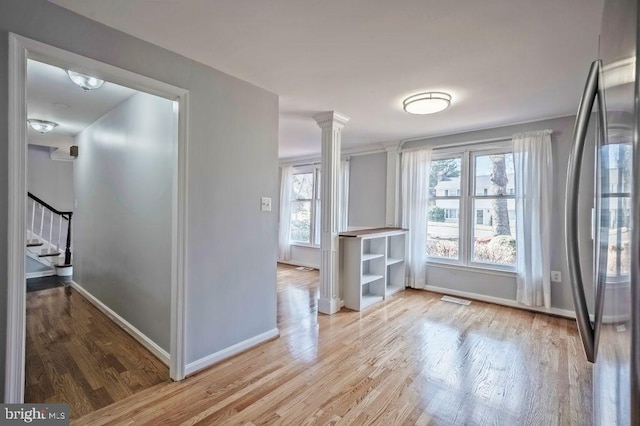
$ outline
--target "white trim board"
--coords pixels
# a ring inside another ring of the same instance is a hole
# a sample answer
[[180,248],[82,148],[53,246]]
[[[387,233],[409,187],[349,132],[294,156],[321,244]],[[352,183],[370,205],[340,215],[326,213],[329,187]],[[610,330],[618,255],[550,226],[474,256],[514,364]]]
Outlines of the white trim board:
[[170,366],[170,356],[168,352],[163,349],[138,329],[127,321],[114,311],[98,299],[76,282],[72,280],[70,284],[72,288],[99,310],[142,345],[167,366]]
[[318,265],[313,265],[309,263],[304,262],[300,262],[289,260],[278,260],[277,263],[283,264],[291,266],[306,267],[311,268],[315,270],[319,270],[319,269]]
[[177,146],[177,159],[174,174],[174,197],[172,205],[171,343],[170,376],[173,380],[182,380],[185,376],[185,350],[186,304],[185,289],[187,277],[187,240],[188,140],[188,113],[189,91],[172,85],[15,34],[9,33],[9,48],[8,73],[9,77],[8,166],[8,187],[7,326],[5,376],[5,403],[22,403],[24,398],[26,315],[25,241],[27,194],[26,178],[27,174],[26,151],[27,147],[26,110],[26,66],[28,58],[99,77],[112,82],[174,101],[178,117]]
[[273,328],[273,329],[250,338],[192,362],[186,365],[185,374],[189,376],[209,367],[224,360],[254,347],[272,339],[279,337],[280,334],[278,328]]
[[55,276],[57,272],[53,269],[45,271],[30,272],[25,274],[26,275],[26,279],[39,278],[51,276]]
[[575,312],[568,310],[556,308],[551,308],[549,309],[537,307],[532,307],[521,304],[513,300],[477,294],[469,292],[454,290],[446,288],[428,285],[424,289],[428,291],[448,295],[462,297],[474,300],[491,303],[523,310],[560,316],[571,319],[575,319]]

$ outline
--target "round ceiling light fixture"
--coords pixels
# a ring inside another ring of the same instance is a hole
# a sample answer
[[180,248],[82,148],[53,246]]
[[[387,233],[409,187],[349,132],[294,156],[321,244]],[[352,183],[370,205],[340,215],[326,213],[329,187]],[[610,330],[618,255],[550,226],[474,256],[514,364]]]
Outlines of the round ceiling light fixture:
[[73,71],[69,70],[65,70],[67,74],[73,83],[74,83],[86,91],[100,88],[104,84],[104,80],[103,80],[90,76]]
[[447,108],[451,103],[451,95],[444,92],[425,92],[410,96],[403,101],[403,109],[410,114],[416,114],[420,115],[437,113]]
[[27,122],[32,128],[40,133],[44,134],[49,132],[59,125],[54,122],[44,120],[34,119],[28,119]]

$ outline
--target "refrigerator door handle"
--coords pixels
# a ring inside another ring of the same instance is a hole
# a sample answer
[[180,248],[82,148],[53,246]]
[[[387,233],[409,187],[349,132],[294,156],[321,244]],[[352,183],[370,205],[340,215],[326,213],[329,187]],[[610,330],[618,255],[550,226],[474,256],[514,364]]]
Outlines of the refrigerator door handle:
[[[587,359],[591,362],[595,362],[595,332],[590,320],[584,290],[580,260],[578,224],[578,204],[581,168],[586,138],[590,117],[598,90],[601,65],[601,60],[592,62],[579,106],[573,133],[573,145],[569,159],[566,186],[565,211],[565,246],[570,279],[578,327]],[[600,114],[605,113],[600,107]]]

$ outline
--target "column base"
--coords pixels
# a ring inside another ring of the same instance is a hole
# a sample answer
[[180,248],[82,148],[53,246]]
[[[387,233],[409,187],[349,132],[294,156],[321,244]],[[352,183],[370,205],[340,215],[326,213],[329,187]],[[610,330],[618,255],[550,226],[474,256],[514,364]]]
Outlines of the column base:
[[318,298],[318,312],[324,314],[331,315],[337,313],[340,309],[340,299],[332,299]]

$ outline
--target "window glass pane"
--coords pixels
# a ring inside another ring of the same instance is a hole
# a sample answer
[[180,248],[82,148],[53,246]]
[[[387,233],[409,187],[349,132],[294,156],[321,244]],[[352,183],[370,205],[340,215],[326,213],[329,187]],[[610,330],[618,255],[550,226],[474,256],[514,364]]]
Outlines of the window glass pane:
[[291,213],[290,236],[291,241],[310,243],[311,221],[311,201],[292,201],[291,206]]
[[508,195],[514,193],[515,187],[513,153],[496,154],[480,156],[475,157],[475,195]]
[[453,196],[460,195],[460,188],[461,158],[450,158],[452,159],[435,160],[431,162],[431,165],[429,181],[429,192],[430,198],[437,196]]
[[293,178],[292,187],[292,199],[296,200],[305,199],[313,199],[313,173],[311,172],[307,173],[294,174]]
[[515,199],[493,198],[495,199],[475,199],[473,205],[473,261],[476,262],[511,265],[515,265],[516,259],[516,244]]
[[430,256],[459,260],[459,223],[460,199],[431,199],[430,202],[427,232],[427,255]]
[[608,205],[609,215],[608,222],[609,228],[607,262],[607,279],[613,281],[617,278],[630,275],[630,224],[631,202],[630,197],[611,197]]

